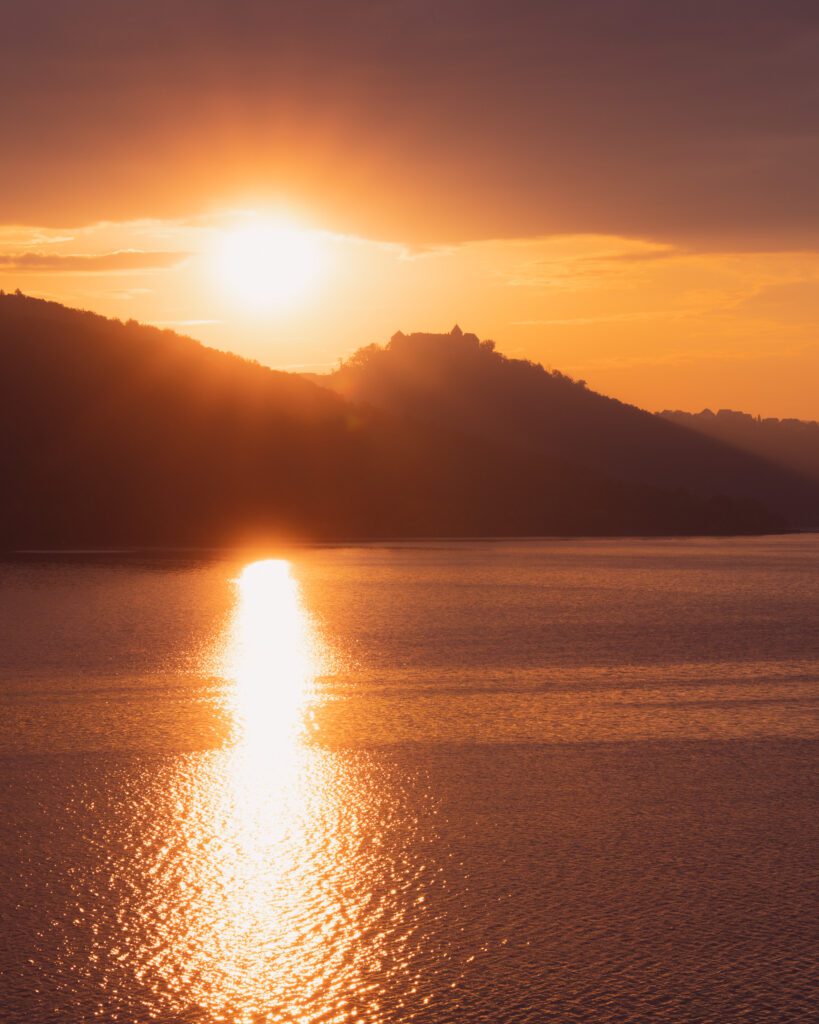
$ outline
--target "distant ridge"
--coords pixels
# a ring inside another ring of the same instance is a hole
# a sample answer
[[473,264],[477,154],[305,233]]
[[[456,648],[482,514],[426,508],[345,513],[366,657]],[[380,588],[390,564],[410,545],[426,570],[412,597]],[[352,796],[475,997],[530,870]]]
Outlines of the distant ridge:
[[819,486],[776,458],[776,453],[738,445],[733,438],[708,436],[684,423],[652,414],[597,393],[564,374],[524,360],[507,358],[495,350],[495,345],[457,327],[450,334],[396,333],[385,347],[372,345],[359,350],[333,374],[313,378],[349,401],[371,404],[385,411],[508,444],[547,459],[560,458],[591,473],[663,488],[680,489],[703,496],[721,495],[763,502],[794,527],[819,525]]
[[[273,371],[167,331],[109,319],[18,294],[0,296],[0,471],[5,489],[0,514],[0,545],[2,549],[209,546],[272,540],[358,540],[407,537],[749,533],[781,530],[784,521],[757,501],[712,493],[698,494],[618,477],[614,466],[601,471],[576,459],[571,437],[546,452],[535,437],[522,444],[507,413],[509,371],[569,394],[591,395],[578,385],[526,364],[505,360],[471,335],[419,336],[392,345],[387,364],[403,349],[409,395],[418,378],[440,382],[436,411],[394,401],[397,378],[393,367],[384,391],[345,397],[294,374]],[[473,393],[462,388],[462,353],[468,350],[493,371],[487,379],[478,374],[487,416],[505,417],[493,430],[478,430],[465,414]],[[330,384],[347,382],[378,365],[382,357],[364,349]],[[696,436],[657,419],[670,435]],[[451,415],[441,415],[449,393]]]
[[787,467],[813,481],[819,481],[819,422],[794,419],[763,418],[727,409],[720,409],[715,413],[705,408],[700,414],[666,410],[660,414],[665,418],[680,425]]

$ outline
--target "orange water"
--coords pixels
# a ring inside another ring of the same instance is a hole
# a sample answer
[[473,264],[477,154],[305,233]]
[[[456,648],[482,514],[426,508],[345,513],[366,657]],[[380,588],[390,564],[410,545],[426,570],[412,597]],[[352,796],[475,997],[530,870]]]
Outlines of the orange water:
[[153,559],[91,556],[19,559],[0,566],[0,769],[4,814],[0,1019],[40,1021],[806,1021],[817,998],[817,756],[819,732],[819,536],[740,540],[488,543],[294,550],[239,557]]

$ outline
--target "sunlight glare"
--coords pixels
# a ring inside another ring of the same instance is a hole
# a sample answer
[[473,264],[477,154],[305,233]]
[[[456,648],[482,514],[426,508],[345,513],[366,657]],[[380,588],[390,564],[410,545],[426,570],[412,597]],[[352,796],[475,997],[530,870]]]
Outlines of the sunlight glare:
[[321,267],[322,257],[319,233],[302,228],[290,222],[255,219],[249,223],[223,234],[217,246],[216,259],[216,273],[221,285],[230,293],[231,297],[249,312],[267,312],[289,306],[304,300],[314,285]]
[[[335,658],[302,593],[294,567],[286,560],[268,559],[246,564],[232,582],[236,599],[228,630],[216,637],[218,665],[208,660],[225,682],[223,707],[236,725],[233,745],[166,762],[154,784],[160,806],[148,799],[137,833],[144,858],[135,858],[127,845],[115,866],[115,878],[127,880],[123,936],[128,956],[119,956],[151,1001],[151,1020],[197,1019],[248,1024],[266,1021],[385,1022],[391,1018],[379,1006],[383,994],[399,989],[402,1007],[419,990],[430,961],[430,946],[417,940],[418,910],[437,874],[427,847],[436,834],[421,823],[435,816],[424,810],[427,798],[395,784],[393,775],[369,761],[325,749],[305,732],[311,709],[327,697],[321,686]],[[99,946],[101,956],[110,956],[110,942]],[[130,880],[147,877],[151,884],[141,887]]]
[[287,760],[303,729],[303,717],[315,674],[312,638],[306,614],[301,603],[298,586],[286,560],[269,559],[252,563],[244,568],[238,580],[239,598],[234,623],[228,670],[234,681],[232,704],[241,744],[272,761]]

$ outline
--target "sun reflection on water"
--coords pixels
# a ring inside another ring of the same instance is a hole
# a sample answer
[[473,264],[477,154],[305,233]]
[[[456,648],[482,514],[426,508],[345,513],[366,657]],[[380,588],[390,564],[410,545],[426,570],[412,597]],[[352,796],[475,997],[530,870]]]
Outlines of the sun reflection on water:
[[237,579],[238,600],[226,657],[226,675],[234,684],[228,699],[240,745],[248,752],[273,765],[285,766],[292,757],[303,731],[308,702],[313,695],[317,664],[316,642],[289,563],[285,560],[269,559],[248,564]]
[[266,560],[247,565],[236,579],[236,608],[218,654],[226,689],[224,705],[234,720],[234,743],[227,748],[183,756],[149,781],[130,828],[141,855],[124,859],[114,873],[138,899],[127,898],[115,928],[128,947],[131,976],[145,995],[152,1019],[241,1022],[308,1020],[343,1022],[388,1020],[383,1001],[389,992],[394,1012],[401,1012],[416,998],[423,976],[419,924],[438,873],[429,859],[431,807],[424,791],[411,794],[387,766],[362,752],[341,754],[317,746],[306,727],[312,706],[322,700],[315,678],[329,661],[327,647],[304,606],[299,585],[288,561]]

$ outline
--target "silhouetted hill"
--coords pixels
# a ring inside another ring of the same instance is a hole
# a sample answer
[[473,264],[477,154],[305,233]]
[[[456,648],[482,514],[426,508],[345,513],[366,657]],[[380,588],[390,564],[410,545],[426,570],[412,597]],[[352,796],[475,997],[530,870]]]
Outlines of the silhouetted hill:
[[124,545],[218,545],[257,539],[319,539],[495,535],[761,532],[778,528],[779,522],[753,503],[702,499],[653,487],[610,480],[505,440],[474,436],[451,425],[426,422],[354,404],[297,376],[276,372],[166,331],[107,319],[21,295],[0,295],[0,470],[5,490],[0,516],[0,548]]
[[819,481],[819,422],[755,417],[745,413],[722,409],[715,413],[707,409],[697,414],[666,410],[660,414],[673,422],[785,466],[815,481]]
[[318,380],[349,400],[510,445],[548,459],[561,458],[594,474],[665,488],[679,488],[704,496],[722,495],[761,501],[785,517],[793,527],[819,523],[819,488],[785,468],[666,419],[591,391],[584,384],[530,362],[503,357],[491,343],[456,329],[450,334],[396,334],[385,347],[371,346],[360,350],[336,372]]

